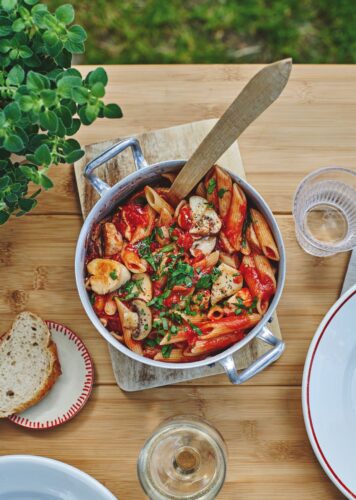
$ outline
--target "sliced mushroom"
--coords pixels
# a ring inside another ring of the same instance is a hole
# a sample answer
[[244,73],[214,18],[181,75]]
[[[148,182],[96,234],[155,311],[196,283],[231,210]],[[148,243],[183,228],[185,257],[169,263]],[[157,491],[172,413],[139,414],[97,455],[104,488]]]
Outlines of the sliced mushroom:
[[124,304],[120,301],[118,297],[114,297],[117,307],[120,319],[121,326],[124,332],[127,336],[132,337],[139,334],[139,317],[137,313],[132,311]]
[[143,340],[148,336],[151,331],[152,327],[152,315],[151,311],[144,301],[139,299],[132,300],[132,305],[135,311],[138,316],[138,327],[132,334],[132,338],[135,340]]
[[132,276],[132,280],[135,281],[139,281],[139,285],[137,286],[136,286],[138,293],[138,294],[137,298],[146,301],[144,302],[148,302],[153,299],[152,298],[153,294],[152,286],[152,282],[150,276],[146,273],[137,273]]
[[110,316],[114,315],[117,311],[117,307],[115,302],[112,298],[108,298],[105,303],[104,310],[105,314],[109,315]]
[[195,240],[192,244],[190,249],[191,255],[195,256],[200,252],[204,254],[204,255],[208,255],[214,250],[216,243],[216,237],[210,236],[206,237],[205,237]]
[[115,224],[107,222],[103,226],[102,230],[104,242],[104,251],[106,256],[114,255],[120,252],[122,248],[123,244],[123,239],[121,235],[117,230]]
[[104,295],[112,292],[118,289],[130,279],[130,273],[124,265],[114,260],[97,258],[90,261],[87,265],[87,269],[90,276],[88,283],[94,292],[100,295]]

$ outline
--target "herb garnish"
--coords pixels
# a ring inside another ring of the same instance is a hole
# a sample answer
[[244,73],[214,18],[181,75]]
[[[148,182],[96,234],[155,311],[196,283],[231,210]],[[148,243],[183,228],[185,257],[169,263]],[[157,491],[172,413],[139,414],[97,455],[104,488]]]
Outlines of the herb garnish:
[[167,344],[169,345],[164,345],[162,348],[162,356],[165,358],[169,358],[173,347],[172,344]]
[[109,275],[111,279],[116,280],[118,279],[117,271],[115,270],[114,270],[110,272]]
[[211,178],[208,184],[207,188],[207,192],[208,194],[212,194],[214,190],[216,187],[216,180],[213,178]]
[[214,267],[211,274],[205,274],[201,276],[196,284],[196,290],[203,289],[207,289],[211,287],[222,273],[221,272],[217,267]]
[[246,310],[249,315],[253,313],[253,311],[256,307],[258,299],[255,296],[250,306],[248,306],[244,305],[243,300],[242,298],[238,297],[236,303],[233,303],[233,305],[237,306],[237,310],[236,308],[235,313],[237,315],[241,314],[242,310]]
[[228,189],[222,188],[218,190],[218,196],[220,199],[223,198],[223,197],[226,191],[227,193],[228,191]]

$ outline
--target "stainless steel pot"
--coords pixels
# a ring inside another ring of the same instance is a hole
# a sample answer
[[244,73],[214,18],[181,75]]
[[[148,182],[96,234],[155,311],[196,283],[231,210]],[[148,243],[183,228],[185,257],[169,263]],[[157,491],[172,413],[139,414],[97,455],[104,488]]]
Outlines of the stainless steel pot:
[[[236,175],[230,172],[231,177],[242,187],[248,198],[263,214],[266,218],[274,235],[280,254],[277,287],[276,293],[267,311],[261,320],[248,334],[244,339],[222,352],[204,360],[188,363],[172,363],[155,361],[139,355],[130,350],[114,338],[102,324],[92,308],[84,283],[85,277],[85,258],[88,239],[93,225],[101,220],[106,216],[121,202],[131,194],[142,187],[159,179],[162,173],[179,171],[185,165],[185,160],[174,160],[162,162],[149,166],[144,157],[138,141],[134,138],[129,138],[118,143],[87,164],[84,171],[84,175],[101,197],[86,218],[78,239],[75,258],[75,272],[77,287],[82,304],[89,318],[97,330],[110,344],[123,353],[136,361],[161,368],[180,369],[188,369],[211,365],[217,362],[221,364],[233,384],[241,384],[255,375],[279,358],[283,351],[285,346],[284,342],[274,336],[267,325],[270,321],[278,303],[283,289],[285,278],[285,250],[280,232],[273,214],[264,200],[252,186]],[[93,173],[96,168],[120,153],[128,147],[131,147],[136,168],[136,171],[111,187]],[[250,366],[239,372],[232,355],[254,339],[257,338],[273,347],[253,362]]]

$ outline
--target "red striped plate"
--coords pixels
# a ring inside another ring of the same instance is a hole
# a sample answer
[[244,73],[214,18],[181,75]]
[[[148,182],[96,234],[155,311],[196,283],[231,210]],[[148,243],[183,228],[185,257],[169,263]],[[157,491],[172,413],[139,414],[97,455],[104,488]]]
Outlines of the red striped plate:
[[42,399],[39,403],[20,414],[16,414],[9,417],[11,421],[23,427],[38,430],[45,430],[62,424],[70,420],[83,408],[90,396],[94,380],[94,373],[93,364],[89,353],[83,342],[76,334],[63,325],[50,321],[46,321],[52,335],[52,337],[57,346],[59,358],[62,370],[62,374],[44,399]]

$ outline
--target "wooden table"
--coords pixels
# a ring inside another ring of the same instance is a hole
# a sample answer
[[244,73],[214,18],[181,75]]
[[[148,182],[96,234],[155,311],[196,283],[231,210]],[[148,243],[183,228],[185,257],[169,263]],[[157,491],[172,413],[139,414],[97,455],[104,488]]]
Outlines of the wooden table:
[[[136,479],[136,459],[144,441],[160,421],[175,414],[192,413],[208,419],[221,431],[228,444],[229,460],[227,480],[219,498],[235,500],[264,499],[333,499],[342,497],[323,472],[313,454],[304,427],[301,405],[301,385],[303,366],[309,343],[321,319],[339,294],[348,259],[346,254],[323,260],[306,255],[296,243],[291,212],[292,196],[297,184],[307,173],[320,166],[332,165],[355,166],[356,109],[356,66],[334,66],[295,66],[289,83],[281,98],[242,135],[240,147],[248,179],[263,195],[276,214],[287,249],[287,281],[278,312],[287,348],[281,359],[272,367],[241,387],[231,386],[224,375],[175,386],[155,389],[141,393],[124,394],[115,384],[106,344],[90,323],[82,308],[75,288],[73,262],[76,241],[82,222],[71,165],[54,167],[52,173],[56,188],[41,196],[41,202],[33,214],[11,222],[0,228],[0,264],[1,282],[0,305],[0,331],[5,331],[16,313],[24,309],[34,310],[43,317],[67,324],[83,338],[94,359],[96,371],[96,383],[90,402],[72,422],[50,431],[28,431],[6,421],[0,422],[1,454],[27,453],[47,456],[67,462],[93,475],[122,500],[144,498]],[[199,66],[109,66],[108,101],[118,101],[124,110],[125,118],[114,121],[104,120],[80,131],[79,140],[83,144],[206,118],[218,117],[259,67],[255,65]],[[91,68],[81,67],[84,74]]]

